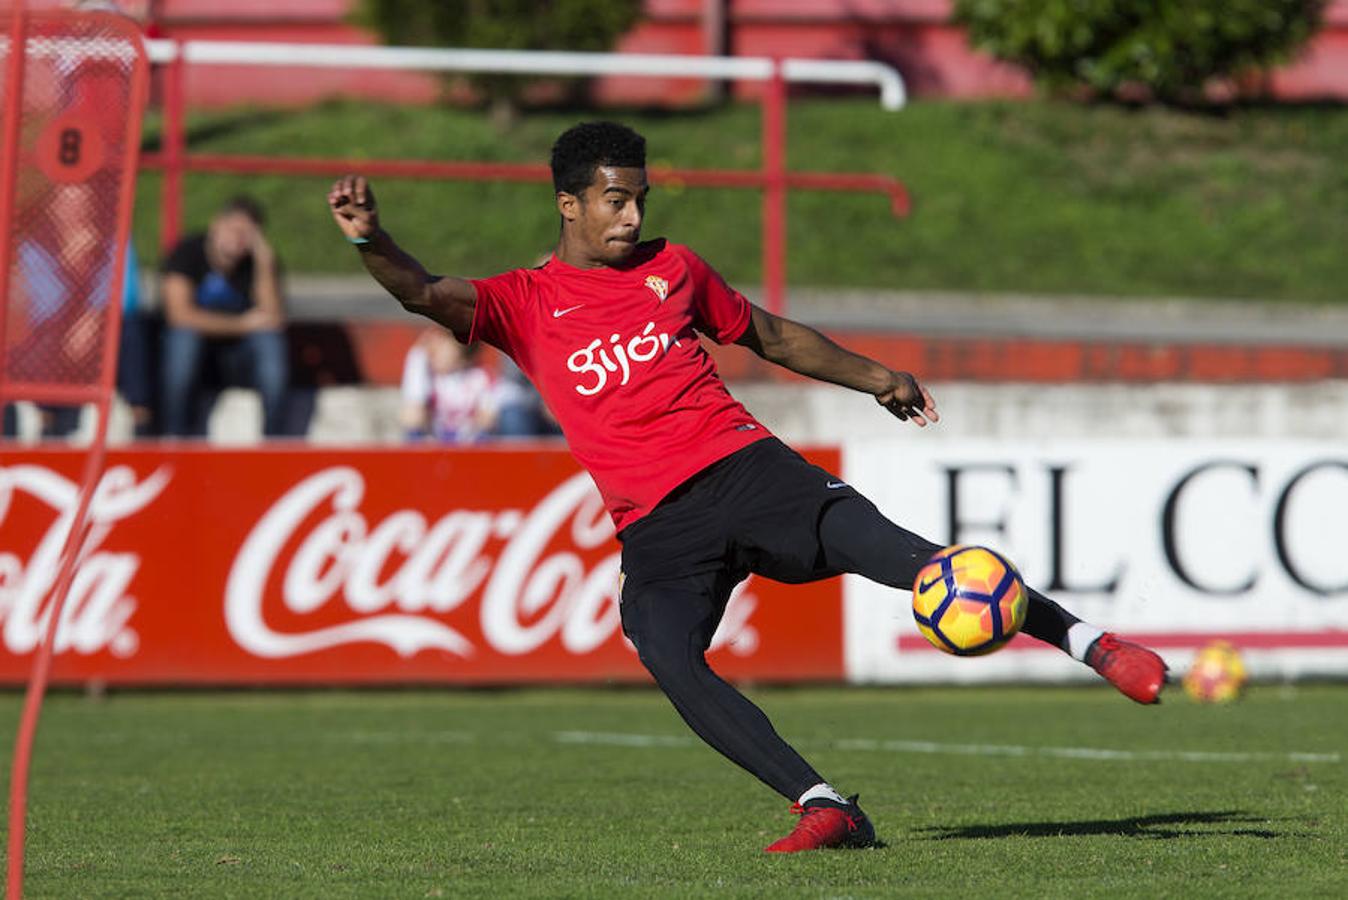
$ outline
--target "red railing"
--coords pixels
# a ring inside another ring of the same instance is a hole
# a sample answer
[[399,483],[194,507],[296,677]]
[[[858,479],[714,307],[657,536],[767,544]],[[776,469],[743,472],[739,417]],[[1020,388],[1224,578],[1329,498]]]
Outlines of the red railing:
[[[469,181],[551,182],[548,166],[532,164],[394,159],[380,160],[192,153],[187,146],[185,76],[188,62],[180,51],[163,66],[163,135],[161,152],[142,154],[141,168],[162,172],[160,250],[168,251],[181,233],[184,180],[187,172],[332,176],[357,171],[373,176]],[[756,170],[693,169],[653,167],[648,172],[653,183],[718,188],[762,190],[762,256],[764,305],[778,314],[785,310],[787,191],[796,189],[877,193],[888,196],[893,215],[904,218],[910,211],[910,197],[903,182],[882,174],[789,171],[786,166],[786,115],[788,99],[783,60],[775,60],[762,99],[762,167]]]

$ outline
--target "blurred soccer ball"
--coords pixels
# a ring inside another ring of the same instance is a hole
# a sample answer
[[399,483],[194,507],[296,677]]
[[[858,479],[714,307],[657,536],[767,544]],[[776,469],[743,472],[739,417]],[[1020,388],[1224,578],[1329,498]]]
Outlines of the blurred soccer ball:
[[936,647],[953,655],[968,656],[987,654],[1003,646],[1023,626],[1028,604],[1027,593],[1019,573],[1007,560],[993,551],[981,546],[954,545],[935,553],[916,576],[913,591],[913,614],[920,632]]
[[1215,641],[1200,649],[1183,680],[1184,691],[1195,701],[1206,703],[1224,703],[1234,701],[1240,697],[1248,681],[1248,674],[1241,656],[1233,645],[1225,641]]

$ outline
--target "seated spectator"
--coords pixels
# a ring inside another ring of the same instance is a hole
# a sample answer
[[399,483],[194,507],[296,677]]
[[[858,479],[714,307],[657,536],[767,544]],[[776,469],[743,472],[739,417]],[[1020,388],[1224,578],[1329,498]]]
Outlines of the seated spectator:
[[476,441],[491,433],[496,424],[495,385],[491,374],[475,362],[476,347],[463,346],[445,330],[437,327],[427,329],[410,349],[405,360],[401,389],[402,398],[401,423],[409,439],[432,439],[449,442],[466,443]]
[[206,421],[216,392],[205,386],[202,373],[209,364],[222,386],[236,385],[254,388],[260,393],[264,415],[263,430],[267,436],[284,435],[289,374],[279,263],[263,231],[264,215],[255,200],[238,196],[215,215],[205,233],[187,236],[173,249],[163,267],[161,284],[165,322],[161,371],[162,431],[167,436],[198,436],[206,434]]

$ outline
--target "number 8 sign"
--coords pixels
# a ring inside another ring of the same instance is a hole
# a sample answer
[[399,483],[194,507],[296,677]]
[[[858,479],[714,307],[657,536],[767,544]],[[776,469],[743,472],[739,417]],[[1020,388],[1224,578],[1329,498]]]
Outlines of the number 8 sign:
[[105,146],[96,123],[76,114],[68,114],[52,120],[42,132],[35,147],[38,167],[47,178],[54,182],[70,184],[85,181],[103,166],[105,159]]

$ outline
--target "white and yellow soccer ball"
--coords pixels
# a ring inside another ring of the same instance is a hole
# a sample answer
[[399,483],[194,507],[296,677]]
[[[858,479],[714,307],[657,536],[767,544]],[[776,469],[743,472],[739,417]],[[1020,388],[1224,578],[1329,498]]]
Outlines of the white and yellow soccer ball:
[[1202,703],[1227,703],[1238,699],[1242,694],[1248,681],[1248,673],[1241,655],[1232,644],[1218,639],[1201,648],[1183,679],[1183,687],[1189,698]]
[[1028,595],[1022,579],[1013,565],[998,553],[982,546],[954,545],[934,554],[916,576],[913,589],[913,614],[919,630],[930,643],[948,653],[961,656],[972,656],[990,653],[1005,645],[1023,626],[1028,606]]

